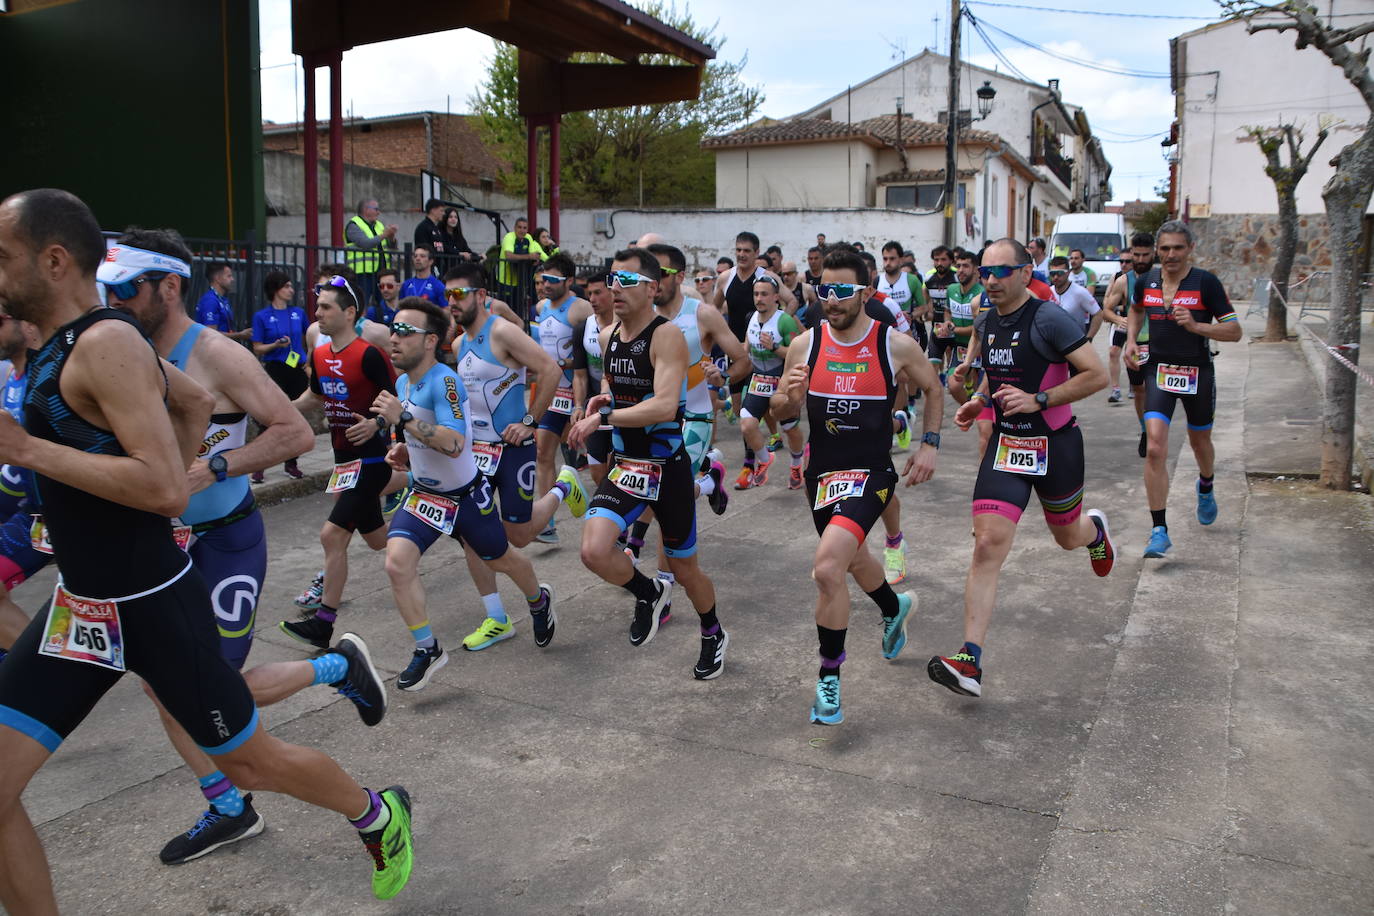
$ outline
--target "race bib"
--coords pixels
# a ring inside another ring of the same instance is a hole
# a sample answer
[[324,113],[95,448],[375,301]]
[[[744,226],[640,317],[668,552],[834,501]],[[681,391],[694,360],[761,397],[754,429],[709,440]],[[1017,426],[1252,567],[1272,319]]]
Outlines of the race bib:
[[870,472],[860,470],[845,470],[826,473],[819,478],[817,491],[813,507],[818,510],[848,498],[863,496]]
[[752,377],[747,390],[749,394],[762,397],[771,397],[777,389],[780,380],[780,376],[766,376],[755,373]]
[[404,510],[446,535],[452,534],[456,518],[458,506],[455,501],[436,495],[414,489],[404,504]]
[[184,552],[188,551],[192,537],[192,527],[184,525],[175,525],[172,530],[173,538],[176,543],[178,548]]
[[39,653],[53,657],[85,662],[121,672],[126,671],[124,649],[122,645],[118,608],[116,602],[87,599],[69,594],[59,583],[55,588]]
[[53,551],[44,520],[42,515],[34,515],[30,531],[31,548],[38,552],[47,555],[52,555]]
[[504,447],[503,443],[479,441],[474,440],[472,444],[472,453],[477,470],[482,474],[490,476],[496,473]]
[[1198,383],[1199,367],[1161,364],[1157,366],[1156,381],[1157,386],[1160,390],[1181,395],[1195,395],[1198,390]]
[[573,408],[573,393],[570,388],[560,387],[556,391],[550,407],[550,411],[557,414],[566,415],[571,415]]
[[335,493],[345,491],[354,488],[359,480],[362,464],[361,459],[356,459],[350,462],[335,465],[326,489],[326,493]]
[[657,500],[663,469],[663,465],[650,461],[643,461],[626,458],[619,458],[615,466],[610,470],[608,477],[614,484],[628,494],[652,501]]
[[1000,433],[994,465],[994,469],[1013,473],[1036,476],[1045,476],[1048,468],[1048,436],[1019,438]]

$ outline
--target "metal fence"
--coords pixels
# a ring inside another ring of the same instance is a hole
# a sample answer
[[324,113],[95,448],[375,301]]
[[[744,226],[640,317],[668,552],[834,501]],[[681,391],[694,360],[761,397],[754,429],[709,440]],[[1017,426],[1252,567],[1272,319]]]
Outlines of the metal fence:
[[[252,239],[234,240],[190,237],[185,239],[192,251],[194,260],[187,299],[189,309],[210,289],[205,268],[214,263],[227,264],[234,273],[234,284],[228,296],[237,328],[249,327],[254,313],[268,304],[263,289],[264,280],[271,271],[283,271],[290,279],[296,292],[292,305],[304,306],[313,318],[313,276],[322,264],[348,264],[345,247],[326,245],[311,246],[294,242],[259,242]],[[528,322],[540,296],[537,279],[539,265],[534,262],[507,262],[502,270],[493,247],[482,262],[487,288],[492,296],[508,303],[514,311]],[[398,271],[403,283],[414,276],[412,244],[407,243],[377,255],[381,260],[378,270],[389,268]],[[456,262],[456,258],[441,256],[433,270],[439,277]],[[606,264],[577,266],[579,276],[605,268]],[[117,237],[118,233],[106,232],[107,237]],[[367,307],[377,304],[376,295]],[[375,295],[375,283],[370,289]]]

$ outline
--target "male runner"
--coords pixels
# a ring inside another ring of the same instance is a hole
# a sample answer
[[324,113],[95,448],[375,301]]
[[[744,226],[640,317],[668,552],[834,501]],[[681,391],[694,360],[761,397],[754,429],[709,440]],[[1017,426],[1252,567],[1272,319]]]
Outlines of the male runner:
[[[9,592],[49,563],[50,555],[36,550],[32,542],[33,518],[28,511],[32,490],[32,475],[26,468],[4,465],[0,470],[0,661],[29,623],[29,616],[10,599]],[[24,421],[23,405],[27,382],[28,353],[42,344],[38,329],[31,323],[0,314],[0,359],[10,362],[10,369],[2,387],[3,409],[21,425]]]
[[317,287],[316,322],[328,341],[313,350],[310,388],[293,403],[303,414],[322,407],[330,429],[336,467],[326,491],[335,495],[335,503],[319,535],[325,555],[321,603],[315,612],[305,611],[298,620],[279,622],[280,629],[297,640],[321,649],[328,647],[348,574],[348,547],[356,530],[370,549],[378,552],[386,548],[386,529],[379,498],[391,480],[391,470],[385,460],[388,443],[371,405],[380,391],[394,392],[394,372],[386,354],[354,332],[359,305],[345,277],[336,275]]
[[[366,312],[362,311],[354,321],[354,333],[383,352],[389,347],[389,332],[386,325],[366,317]],[[351,269],[339,264],[322,264],[317,270],[313,282],[316,288],[328,284],[335,277],[345,277],[347,288],[356,300],[362,287],[358,278]],[[312,354],[322,343],[328,343],[329,339],[327,332],[322,332],[318,318],[306,329],[305,340],[307,350]]]
[[[31,361],[24,428],[0,412],[0,460],[34,469],[36,492],[61,574],[49,614],[35,617],[0,668],[0,904],[12,913],[56,913],[47,859],[19,797],[37,770],[128,669],[140,674],[197,744],[242,788],[286,793],[352,818],[374,860],[373,891],[380,899],[394,897],[408,882],[412,860],[409,796],[399,785],[377,794],[358,785],[330,757],[312,749],[289,745],[260,728],[251,693],[241,677],[222,657],[205,584],[174,540],[168,518],[186,509],[190,489],[186,468],[195,456],[214,406],[212,397],[182,373],[160,362],[129,316],[95,303],[96,270],[105,252],[105,242],[90,208],[67,192],[43,188],[13,195],[0,204],[0,298],[14,317],[34,322],[47,341]],[[140,284],[161,284],[172,271],[170,265],[137,278]]]
[[[1144,557],[1162,558],[1171,546],[1166,516],[1169,481],[1166,467],[1169,429],[1176,403],[1181,400],[1187,421],[1188,439],[1199,468],[1196,515],[1201,525],[1212,525],[1218,513],[1213,487],[1215,452],[1210,438],[1217,396],[1210,341],[1240,341],[1243,332],[1221,282],[1213,274],[1191,265],[1194,242],[1191,228],[1183,221],[1171,220],[1160,226],[1155,244],[1161,264],[1136,279],[1125,354],[1128,365],[1140,365],[1144,372],[1145,394],[1144,416],[1147,436],[1144,477],[1152,528]],[[1148,357],[1141,365],[1140,347],[1134,337],[1146,320],[1150,326]]]
[[[937,350],[936,341],[942,342],[938,348],[942,358],[932,360],[938,367],[946,365],[946,353],[948,366],[957,365],[963,361],[972,336],[975,313],[983,293],[975,263],[975,255],[961,249],[955,255],[955,282],[944,288],[944,319],[937,325],[932,337],[932,351]],[[972,388],[971,384],[966,393],[971,394]]]
[[[788,348],[800,330],[795,320],[779,308],[778,289],[771,277],[765,277],[753,287],[756,310],[751,317],[747,332],[748,354],[753,371],[745,392],[740,413],[740,427],[745,447],[743,467],[734,486],[738,490],[764,486],[774,457],[764,449],[764,438],[759,423],[770,413],[770,400],[777,390]],[[788,489],[801,489],[802,482],[803,438],[795,412],[787,419],[778,418],[792,456]]]
[[[538,376],[538,389],[556,388],[550,407],[537,415],[535,492],[546,493],[558,476],[557,459],[575,406],[572,388],[572,341],[575,332],[592,313],[590,304],[572,293],[570,281],[575,278],[575,266],[568,255],[556,254],[543,263],[537,278],[545,297],[538,305],[534,332],[543,348],[556,364],[557,373]],[[551,517],[547,526],[536,537],[543,543],[559,543],[555,522]]]
[[865,545],[867,535],[892,497],[898,478],[889,454],[893,403],[899,389],[895,376],[901,372],[926,393],[922,445],[907,461],[902,473],[908,486],[929,480],[934,474],[943,409],[937,376],[918,342],[861,313],[870,289],[866,264],[851,251],[834,251],[826,256],[819,292],[828,323],[800,335],[788,349],[783,374],[786,384],[771,397],[779,414],[796,416],[805,397],[809,426],[810,457],[806,469],[807,496],[820,542],[816,550],[813,575],[818,591],[816,618],[821,664],[810,721],[831,726],[843,722],[839,679],[851,607],[845,578],[847,572],[878,606],[883,617],[883,657],[894,660],[905,645],[908,618],[914,603],[909,595],[897,595],[885,580],[883,568]]
[[378,271],[377,276],[377,284],[379,295],[379,303],[369,307],[366,316],[370,320],[384,325],[389,326],[394,317],[400,295],[400,274],[397,269],[389,267]]
[[[1085,252],[1081,249],[1071,249],[1067,262],[1069,269],[1068,277],[1070,282],[1078,286],[1091,294],[1096,284],[1096,273],[1090,268],[1085,267]],[[1052,270],[1054,263],[1052,259],[1050,265]]]
[[[480,265],[470,262],[451,271],[459,288],[474,291],[453,302],[449,312],[459,332],[453,344],[456,355],[456,370],[466,392],[469,433],[466,441],[479,471],[488,478],[494,493],[498,495],[506,539],[517,548],[529,544],[551,521],[561,500],[566,500],[577,517],[585,512],[587,498],[574,470],[564,465],[552,487],[535,501],[535,417],[543,415],[556,395],[554,385],[539,386],[528,409],[525,402],[526,372],[533,371],[543,379],[555,378],[560,373],[554,359],[517,325],[481,309],[484,279]],[[465,551],[468,567],[486,610],[482,624],[464,640],[464,648],[475,652],[514,635],[514,627],[506,615],[492,570],[472,551]]]
[[607,393],[598,394],[587,402],[588,416],[574,426],[569,442],[580,448],[603,421],[613,426],[613,464],[594,495],[583,531],[581,554],[584,565],[608,582],[622,586],[637,599],[629,635],[632,646],[643,646],[653,639],[671,592],[665,582],[644,576],[616,543],[618,536],[645,508],[652,508],[659,523],[671,570],[688,594],[699,616],[702,648],[692,676],[701,681],[721,675],[729,637],[718,622],[714,586],[698,565],[691,463],[683,447],[682,417],[684,412],[688,354],[683,334],[675,325],[652,310],[661,270],[657,258],[645,249],[624,249],[615,255],[610,276],[617,324],[603,334],[602,347]]
[[1060,256],[1050,258],[1048,276],[1051,284],[1059,298],[1059,305],[1080,326],[1088,340],[1092,341],[1104,318],[1102,310],[1090,291],[1085,287],[1071,281],[1068,259]]
[[[983,453],[973,493],[974,552],[965,587],[964,644],[952,657],[934,656],[928,663],[929,678],[957,693],[981,697],[981,655],[994,604],[1000,571],[1010,550],[1017,524],[1033,490],[1037,493],[1054,540],[1066,551],[1087,546],[1093,571],[1100,576],[1108,575],[1115,559],[1105,515],[1098,509],[1081,512],[1084,484],[1083,438],[1069,404],[1104,388],[1107,380],[1099,357],[1087,343],[1082,327],[1056,305],[1034,298],[1028,290],[1032,257],[1018,241],[1003,238],[984,251],[979,271],[993,308],[981,313],[975,320],[975,344],[980,343],[985,376],[978,390],[955,414],[956,425],[967,431],[986,404],[993,406],[998,437]],[[1079,370],[1071,378],[1069,365]]]
[[[1115,278],[1104,298],[1105,308],[1116,311],[1125,319],[1133,301],[1136,280],[1150,270],[1154,262],[1154,235],[1139,231],[1132,236],[1130,250],[1130,269]],[[1147,440],[1144,417],[1145,404],[1144,389],[1144,374],[1142,366],[1127,363],[1126,368],[1129,385],[1140,428],[1138,453],[1141,458],[1146,456]],[[1149,323],[1142,321],[1136,338],[1139,352],[1138,364],[1148,360]],[[1111,342],[1113,355],[1122,350],[1129,337],[1129,322],[1114,330]]]
[[[421,297],[403,299],[391,329],[393,364],[403,372],[396,382],[396,393],[381,391],[372,405],[380,418],[404,437],[388,452],[388,463],[410,471],[413,491],[392,519],[388,533],[386,567],[398,608],[416,643],[411,663],[397,678],[398,689],[418,692],[449,659],[433,634],[426,609],[424,589],[419,576],[420,557],[443,535],[451,536],[493,570],[509,575],[527,597],[538,645],[546,646],[553,636],[555,621],[552,590],[538,582],[527,558],[509,548],[504,529],[494,510],[492,482],[479,471],[469,446],[464,384],[453,370],[436,359],[449,324],[444,309]],[[487,321],[507,325],[492,317]],[[528,438],[528,425],[521,434]]]
[[[772,276],[777,285],[781,286],[780,278],[768,271],[758,259],[760,241],[754,233],[746,231],[738,234],[735,242],[736,264],[720,273],[711,300],[712,304],[724,311],[730,331],[741,343],[745,342],[749,320],[754,311],[753,286],[760,276]],[[742,380],[731,382],[730,389],[735,414],[739,412],[741,396],[746,382]],[[780,290],[783,308],[795,312],[791,290]]]
[[925,323],[931,316],[931,307],[927,299],[925,287],[919,275],[913,272],[903,271],[901,265],[903,246],[895,241],[889,241],[881,248],[882,272],[875,277],[874,291],[884,294],[898,311],[907,316],[911,333],[915,335],[924,350],[928,344]]
[[927,353],[943,383],[945,366],[944,353],[950,344],[949,338],[942,338],[934,332],[935,327],[947,321],[946,303],[948,287],[956,283],[955,261],[958,251],[940,244],[931,251],[933,267],[924,281],[931,307],[932,332]]
[[[600,335],[614,324],[612,293],[607,285],[608,273],[601,271],[585,277],[583,282],[593,313],[573,337],[573,357],[574,423],[583,419],[588,398],[602,390],[603,362],[600,346]],[[594,483],[599,485],[606,473],[611,444],[611,427],[602,424],[587,440],[588,469]]]
[[[212,395],[215,406],[195,459],[189,465],[190,502],[173,524],[181,527],[194,568],[208,585],[223,659],[241,672],[252,645],[256,606],[268,566],[265,528],[245,474],[307,450],[314,439],[309,425],[248,351],[188,319],[183,302],[193,254],[175,230],[132,229],[111,246],[97,273],[111,304],[136,318],[160,355]],[[145,683],[145,690],[154,701],[172,744],[195,775],[209,806],[191,829],[168,842],[160,854],[164,864],[179,864],[262,832],[266,822],[253,808],[251,795],[244,796],[176,722]],[[330,684],[355,703],[365,724],[377,725],[385,713],[385,695],[362,639],[348,633],[335,650],[312,660],[267,664],[244,674],[257,705],[267,706],[314,684]],[[140,277],[159,268],[172,268],[164,282],[137,282]],[[262,431],[250,442],[245,442],[249,415]]]

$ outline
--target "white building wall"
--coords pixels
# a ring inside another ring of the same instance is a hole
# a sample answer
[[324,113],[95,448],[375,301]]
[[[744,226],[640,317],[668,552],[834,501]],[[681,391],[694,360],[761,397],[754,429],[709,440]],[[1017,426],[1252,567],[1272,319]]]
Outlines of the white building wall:
[[871,198],[869,186],[877,175],[875,149],[863,141],[772,145],[716,151],[716,206],[725,208],[834,207],[865,206]]
[[[1368,118],[1368,109],[1342,74],[1321,52],[1311,48],[1296,50],[1292,33],[1247,33],[1243,23],[1229,23],[1179,37],[1185,72],[1177,97],[1180,165],[1178,206],[1192,205],[1194,214],[1277,213],[1277,199],[1272,181],[1264,173],[1265,160],[1256,143],[1246,136],[1246,129],[1290,122],[1303,128],[1309,147],[1323,118],[1332,122],[1331,132],[1297,191],[1299,213],[1324,213],[1321,189],[1334,171],[1328,160],[1356,137]],[[1322,12],[1374,14],[1374,0],[1322,0]]]

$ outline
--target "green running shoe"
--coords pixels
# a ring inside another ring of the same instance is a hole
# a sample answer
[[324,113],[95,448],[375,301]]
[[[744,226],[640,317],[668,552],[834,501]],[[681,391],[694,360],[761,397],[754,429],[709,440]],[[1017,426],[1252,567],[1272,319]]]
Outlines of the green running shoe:
[[372,885],[375,898],[383,900],[394,898],[407,884],[411,875],[413,863],[413,838],[411,826],[411,802],[408,793],[402,786],[396,785],[383,790],[379,795],[388,808],[391,816],[385,829],[359,834],[374,861]]
[[902,450],[909,449],[912,441],[912,414],[908,411],[897,411],[893,416],[900,415],[904,421],[902,431],[896,434],[896,439],[897,447]]
[[906,644],[908,619],[914,607],[915,603],[910,595],[906,593],[898,594],[899,610],[897,615],[891,618],[883,618],[884,630],[882,645],[882,653],[884,658],[889,660],[896,659]]

